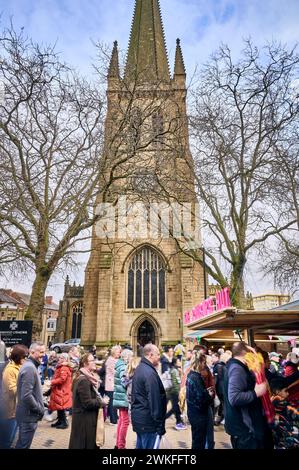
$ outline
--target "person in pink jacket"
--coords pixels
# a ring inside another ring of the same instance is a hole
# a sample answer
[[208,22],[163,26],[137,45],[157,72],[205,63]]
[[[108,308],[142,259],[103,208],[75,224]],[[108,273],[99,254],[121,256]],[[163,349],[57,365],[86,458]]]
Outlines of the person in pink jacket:
[[117,424],[117,418],[118,420],[117,412],[115,408],[113,408],[114,381],[115,371],[115,366],[121,354],[121,346],[117,345],[112,347],[110,355],[106,361],[105,366],[106,371],[105,378],[105,393],[110,399],[108,407],[108,415],[110,419],[110,424]]

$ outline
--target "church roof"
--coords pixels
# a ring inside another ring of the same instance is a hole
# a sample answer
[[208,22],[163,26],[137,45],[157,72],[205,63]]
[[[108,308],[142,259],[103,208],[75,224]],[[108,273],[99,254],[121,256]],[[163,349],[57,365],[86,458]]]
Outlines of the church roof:
[[129,45],[125,74],[125,78],[132,77],[139,77],[140,75],[150,81],[169,81],[170,79],[168,60],[161,14],[160,9],[159,0],[136,0],[134,14],[131,31]]

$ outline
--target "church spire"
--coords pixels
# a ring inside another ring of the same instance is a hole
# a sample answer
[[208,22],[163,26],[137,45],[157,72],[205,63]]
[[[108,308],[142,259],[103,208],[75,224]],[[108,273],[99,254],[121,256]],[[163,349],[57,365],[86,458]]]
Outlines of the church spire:
[[177,39],[176,42],[176,49],[175,60],[174,75],[185,75],[186,77],[186,72],[184,63],[182,51],[180,43],[180,39]]
[[114,43],[114,46],[112,52],[109,68],[108,74],[108,78],[114,78],[119,79],[120,77],[119,67],[118,52],[118,44],[116,40]]
[[160,9],[159,0],[136,0],[134,14],[131,31],[127,60],[125,72],[125,78],[138,77],[141,75],[143,79],[151,81],[170,80],[167,54],[162,19]]

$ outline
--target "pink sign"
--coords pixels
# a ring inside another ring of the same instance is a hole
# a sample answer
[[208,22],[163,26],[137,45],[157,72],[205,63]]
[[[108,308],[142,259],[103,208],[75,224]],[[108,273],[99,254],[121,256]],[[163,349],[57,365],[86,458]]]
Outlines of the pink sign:
[[205,300],[200,304],[196,306],[191,311],[186,311],[184,314],[184,324],[188,324],[192,322],[215,312],[231,306],[229,291],[229,287],[227,287],[216,293],[216,307],[212,296]]

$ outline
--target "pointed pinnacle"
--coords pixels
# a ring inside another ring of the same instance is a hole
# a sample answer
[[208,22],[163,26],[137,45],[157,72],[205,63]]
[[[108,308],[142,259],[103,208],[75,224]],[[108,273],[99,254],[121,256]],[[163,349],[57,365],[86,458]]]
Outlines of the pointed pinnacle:
[[118,53],[118,42],[114,40],[114,44],[111,57],[110,66],[109,64],[108,78],[120,78],[119,66]]
[[174,71],[174,75],[186,75],[186,72],[183,57],[182,51],[180,43],[180,39],[178,38],[176,41],[177,47],[176,45],[175,64]]

